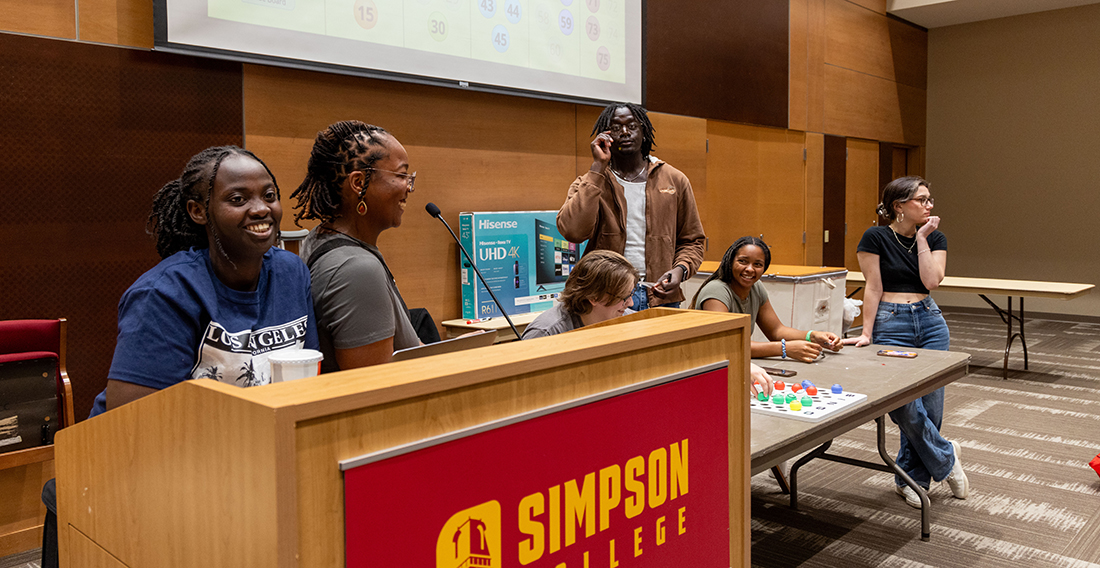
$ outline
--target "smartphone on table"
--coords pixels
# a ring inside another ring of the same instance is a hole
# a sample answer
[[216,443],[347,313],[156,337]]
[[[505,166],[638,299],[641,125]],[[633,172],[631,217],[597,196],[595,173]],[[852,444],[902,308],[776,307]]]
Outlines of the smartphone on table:
[[917,357],[917,352],[912,351],[890,350],[881,350],[877,352],[877,355],[882,356],[892,357],[909,358],[913,358]]

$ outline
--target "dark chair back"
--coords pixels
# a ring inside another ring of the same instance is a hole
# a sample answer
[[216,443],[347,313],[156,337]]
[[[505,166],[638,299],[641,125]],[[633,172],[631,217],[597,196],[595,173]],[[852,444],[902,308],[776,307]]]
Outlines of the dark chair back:
[[0,321],[0,453],[50,444],[56,431],[75,422],[71,386],[65,368],[65,319],[49,320],[12,320]]

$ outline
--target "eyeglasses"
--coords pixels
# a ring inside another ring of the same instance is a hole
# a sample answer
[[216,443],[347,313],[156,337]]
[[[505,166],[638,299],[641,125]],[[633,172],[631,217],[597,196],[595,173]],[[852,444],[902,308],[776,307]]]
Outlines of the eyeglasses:
[[935,201],[934,198],[929,196],[930,197],[924,197],[914,198],[910,200],[919,203],[923,207],[934,206]]
[[616,133],[620,131],[631,133],[638,132],[641,128],[639,124],[635,122],[624,124],[611,124],[608,129],[611,133]]
[[404,173],[376,168],[367,168],[376,171],[394,174],[394,175],[405,178],[408,189],[410,192],[414,191],[415,180],[418,172]]

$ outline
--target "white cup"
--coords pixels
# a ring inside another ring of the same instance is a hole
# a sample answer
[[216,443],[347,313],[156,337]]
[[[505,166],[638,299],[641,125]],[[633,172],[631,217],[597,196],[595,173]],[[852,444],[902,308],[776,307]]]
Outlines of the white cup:
[[287,349],[274,352],[268,357],[272,370],[271,383],[282,382],[315,376],[320,374],[320,368],[323,357],[321,352],[310,349]]

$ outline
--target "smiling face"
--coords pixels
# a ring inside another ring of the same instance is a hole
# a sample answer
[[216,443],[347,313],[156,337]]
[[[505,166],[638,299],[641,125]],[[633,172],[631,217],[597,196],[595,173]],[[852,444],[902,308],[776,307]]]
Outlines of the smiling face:
[[282,212],[275,183],[261,163],[245,155],[234,154],[224,158],[218,169],[208,208],[195,201],[188,202],[188,210],[194,222],[205,226],[212,249],[211,259],[220,258],[222,252],[233,263],[247,264],[251,262],[262,261],[262,257],[277,241]]
[[909,200],[895,205],[896,212],[904,215],[904,220],[913,222],[918,225],[926,223],[931,215],[931,212],[934,206],[931,200],[930,190],[924,185],[920,185]]
[[634,287],[634,283],[632,279],[629,288],[621,291],[613,296],[600,301],[590,299],[591,311],[586,315],[588,320],[587,324],[596,323],[617,317],[622,316],[625,310],[633,306],[632,294]]
[[400,226],[407,203],[408,196],[412,191],[409,185],[409,165],[407,151],[393,136],[386,136],[384,144],[386,155],[373,164],[366,190],[365,199],[370,219],[378,232]]
[[766,269],[766,260],[764,250],[755,245],[747,244],[736,251],[731,265],[732,280],[729,284],[742,297],[747,294],[752,285],[756,283],[764,273]]

